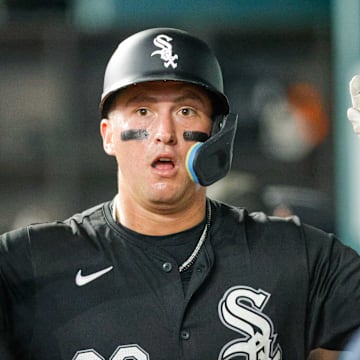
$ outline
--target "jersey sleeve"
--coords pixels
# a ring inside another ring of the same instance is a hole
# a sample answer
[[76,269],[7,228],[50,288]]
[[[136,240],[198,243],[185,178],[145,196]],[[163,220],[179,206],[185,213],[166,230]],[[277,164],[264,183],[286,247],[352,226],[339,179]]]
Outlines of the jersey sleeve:
[[325,233],[312,227],[304,226],[304,234],[307,245],[308,263],[310,287],[309,291],[307,325],[307,336],[310,349],[321,347],[331,350],[342,350],[345,346],[351,335],[360,325],[360,257],[353,249],[343,244],[333,235]]
[[22,304],[25,298],[30,296],[34,291],[33,273],[31,259],[31,254],[27,229],[25,228],[6,233],[0,236],[0,359],[11,359],[9,349],[14,348],[15,328],[21,329],[17,335],[24,331],[29,329],[27,324],[23,324],[20,328],[16,325],[20,320],[20,315],[21,311],[14,311],[14,309],[22,308],[17,305]]

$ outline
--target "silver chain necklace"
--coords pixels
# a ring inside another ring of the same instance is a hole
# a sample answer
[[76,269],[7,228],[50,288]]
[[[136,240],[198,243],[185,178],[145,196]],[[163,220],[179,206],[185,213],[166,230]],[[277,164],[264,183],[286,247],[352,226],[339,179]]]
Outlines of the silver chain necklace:
[[[211,206],[208,200],[207,202],[207,221],[198,242],[195,247],[193,251],[190,255],[178,268],[179,272],[181,273],[187,270],[193,265],[197,258],[199,254],[200,250],[206,239],[210,228],[211,220]],[[116,195],[113,201],[112,216],[115,222],[117,221],[116,217],[116,213],[117,195]]]
[[199,254],[201,248],[207,237],[210,228],[211,220],[211,207],[209,203],[209,201],[207,201],[207,221],[205,225],[204,229],[198,242],[190,256],[178,267],[180,273],[185,271],[191,267],[193,265],[197,258]]

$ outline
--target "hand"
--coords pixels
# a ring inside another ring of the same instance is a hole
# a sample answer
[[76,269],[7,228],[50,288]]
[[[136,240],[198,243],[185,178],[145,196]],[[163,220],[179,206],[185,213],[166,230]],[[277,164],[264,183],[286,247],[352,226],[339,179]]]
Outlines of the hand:
[[352,124],[355,133],[359,136],[360,136],[360,75],[355,75],[351,80],[349,84],[350,90],[351,99],[352,103],[352,107],[347,110],[347,115],[348,119]]
[[327,350],[322,348],[317,348],[311,352],[307,360],[338,360],[340,356],[341,353],[336,351]]

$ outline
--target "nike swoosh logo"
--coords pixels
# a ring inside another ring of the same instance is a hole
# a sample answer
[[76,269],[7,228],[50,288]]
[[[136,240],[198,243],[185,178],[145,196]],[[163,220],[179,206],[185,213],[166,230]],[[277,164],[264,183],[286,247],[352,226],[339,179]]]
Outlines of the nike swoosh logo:
[[95,280],[104,275],[113,269],[113,265],[109,267],[94,273],[87,275],[82,275],[82,271],[81,269],[77,272],[75,280],[76,285],[80,287],[86,285],[91,282]]

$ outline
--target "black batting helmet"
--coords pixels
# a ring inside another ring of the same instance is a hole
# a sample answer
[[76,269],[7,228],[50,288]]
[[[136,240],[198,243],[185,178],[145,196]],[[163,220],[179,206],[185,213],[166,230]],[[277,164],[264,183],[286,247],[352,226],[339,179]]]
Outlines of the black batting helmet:
[[120,43],[110,59],[105,72],[103,91],[100,104],[100,112],[102,117],[106,117],[110,98],[119,90],[133,84],[153,81],[168,80],[180,81],[201,86],[208,91],[213,101],[215,114],[229,114],[229,102],[224,94],[222,73],[217,59],[206,43],[184,31],[171,28],[154,28],[139,32],[129,37]]

